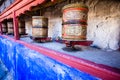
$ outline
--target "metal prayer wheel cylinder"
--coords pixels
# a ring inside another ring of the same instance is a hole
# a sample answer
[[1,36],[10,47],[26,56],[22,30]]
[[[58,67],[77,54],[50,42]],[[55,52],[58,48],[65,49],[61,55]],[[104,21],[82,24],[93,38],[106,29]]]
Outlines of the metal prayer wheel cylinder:
[[23,20],[19,20],[18,27],[19,25],[19,33],[20,35],[24,35],[25,33],[25,21]]
[[85,4],[81,3],[75,3],[73,4],[69,4],[63,7],[62,12],[63,12],[63,16],[62,20],[63,20],[62,26],[63,24],[62,31],[62,38],[66,40],[79,40],[77,41],[82,40],[86,40],[87,26],[87,20],[88,12],[88,8]]
[[3,23],[2,24],[2,31],[3,33],[7,33],[7,24]]
[[48,37],[48,18],[46,18],[43,16],[33,16],[32,19],[32,26],[33,24],[32,31],[32,37],[38,37],[36,38],[44,37]]
[[7,22],[8,30],[8,34],[14,34],[14,31],[13,22]]

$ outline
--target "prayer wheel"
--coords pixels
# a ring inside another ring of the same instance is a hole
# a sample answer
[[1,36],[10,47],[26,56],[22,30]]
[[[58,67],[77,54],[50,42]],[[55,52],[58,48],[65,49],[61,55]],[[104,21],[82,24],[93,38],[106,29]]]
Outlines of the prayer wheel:
[[7,24],[3,23],[2,24],[2,31],[3,33],[7,33]]
[[7,22],[8,30],[8,34],[14,34],[14,31],[13,22]]
[[40,38],[47,37],[48,37],[48,18],[46,18],[43,16],[33,16],[32,19],[32,26],[33,24],[32,31],[32,37]]
[[19,20],[19,24],[18,22],[19,28],[19,33],[20,35],[24,35],[25,33],[25,21],[23,20]]
[[73,4],[69,4],[63,7],[62,12],[63,12],[63,16],[62,21],[63,19],[62,26],[63,24],[62,31],[62,38],[66,40],[75,40],[79,41],[82,40],[86,40],[87,26],[87,20],[88,12],[88,8],[85,4],[81,3],[75,3]]

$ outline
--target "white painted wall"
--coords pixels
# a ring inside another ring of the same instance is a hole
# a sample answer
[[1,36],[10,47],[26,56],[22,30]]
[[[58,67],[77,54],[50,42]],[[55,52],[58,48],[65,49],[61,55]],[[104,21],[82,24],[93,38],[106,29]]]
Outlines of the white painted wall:
[[30,19],[25,19],[25,25],[26,33],[30,36],[32,36],[32,18],[28,18]]
[[[90,40],[94,41],[93,45],[106,50],[107,49],[117,50],[118,49],[120,45],[118,44],[120,41],[120,1],[118,0],[86,0],[86,4],[88,5],[89,9],[88,18],[87,35],[87,39]],[[66,2],[65,2],[61,4],[57,4],[57,5],[52,7],[46,8],[44,14],[43,12],[43,16],[47,17],[49,19],[48,28],[49,26],[48,32],[48,36],[54,38],[61,37],[62,33],[62,14],[61,10],[64,5],[66,5]],[[26,26],[27,32],[30,36],[32,33],[31,34],[32,27],[32,22],[29,20],[26,21]],[[78,1],[80,0],[75,0]]]
[[120,40],[120,26],[119,22],[120,24],[120,19],[116,18],[110,18],[106,20],[104,17],[101,21],[101,18],[91,18],[94,20],[89,20],[88,23],[88,30],[87,34],[88,32],[87,37],[87,39],[90,40],[94,41],[93,45],[99,47],[103,49],[111,49],[115,50],[119,48],[119,45],[118,44]]
[[106,50],[107,49],[117,50],[118,49],[120,45],[117,44],[120,42],[120,1],[116,0],[110,0],[112,1],[106,0],[94,0],[90,2],[89,0],[87,3],[87,4],[89,7],[88,22],[88,26],[87,37],[89,40],[93,40],[94,41],[93,45]]

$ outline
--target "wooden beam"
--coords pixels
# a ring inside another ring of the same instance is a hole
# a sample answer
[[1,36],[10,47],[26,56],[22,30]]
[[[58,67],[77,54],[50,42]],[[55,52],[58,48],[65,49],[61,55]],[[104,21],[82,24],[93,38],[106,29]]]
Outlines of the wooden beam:
[[0,34],[4,33],[2,31],[2,23],[0,21]]
[[19,34],[19,30],[18,23],[18,19],[16,18],[16,14],[14,10],[13,14],[13,18],[14,30],[14,36],[15,40],[19,40],[20,39]]
[[51,3],[51,1],[44,3],[32,8],[32,11],[40,10],[44,8],[46,8],[52,6],[53,6],[66,0],[53,0]]

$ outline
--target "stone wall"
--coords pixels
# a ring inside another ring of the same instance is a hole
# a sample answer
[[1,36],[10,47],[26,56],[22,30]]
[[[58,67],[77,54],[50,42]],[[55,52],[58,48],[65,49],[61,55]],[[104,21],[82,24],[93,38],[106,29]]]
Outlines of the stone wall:
[[87,1],[86,2],[86,3],[89,7],[88,22],[88,31],[87,38],[94,41],[93,45],[97,46],[103,49],[110,49],[115,50],[119,48],[118,42],[119,44],[120,40],[120,1],[118,0],[89,0]]
[[[119,24],[120,20],[120,1],[118,0],[78,0],[80,1],[76,0],[71,0],[71,3],[77,2],[84,1],[87,6],[89,7],[88,20],[87,38],[88,40],[92,40],[94,41],[93,45],[103,49],[110,49],[115,50],[119,48],[118,42],[119,44],[120,40],[120,22]],[[66,2],[59,4],[56,5],[48,8],[45,10],[44,15],[45,16],[49,18],[49,36],[53,37],[54,38],[59,37],[57,36],[61,37],[62,29],[62,14],[61,10],[64,5],[68,4],[67,0]]]
[[50,7],[46,8],[45,13],[44,11],[43,16],[46,16],[49,20],[48,26],[49,24],[48,28],[49,26],[48,32],[48,36],[53,38],[54,39],[58,37],[61,37],[62,35],[62,10],[61,12],[62,7],[66,4],[64,3],[63,3]]
[[[120,0],[71,0],[70,2],[72,3],[79,2],[83,1],[89,8],[88,18],[87,35],[87,39],[90,40],[94,41],[93,45],[103,49],[109,49],[116,50],[118,49],[120,45],[118,45],[120,42]],[[62,11],[61,11],[63,6],[69,4],[69,1],[64,1],[64,2],[54,5],[44,9],[43,14],[41,14],[49,19],[49,21],[48,28],[49,26],[48,32],[48,36],[54,38],[54,39],[62,36]],[[27,20],[26,21],[27,33],[32,34],[31,32],[31,28],[32,24],[30,20],[31,19]]]
[[28,17],[30,18],[26,18],[25,21],[25,25],[26,33],[30,36],[32,36],[32,17]]

